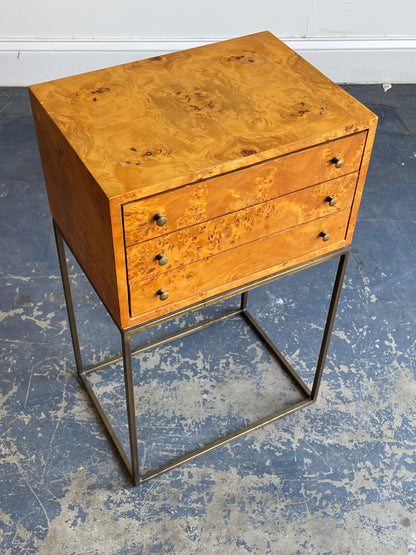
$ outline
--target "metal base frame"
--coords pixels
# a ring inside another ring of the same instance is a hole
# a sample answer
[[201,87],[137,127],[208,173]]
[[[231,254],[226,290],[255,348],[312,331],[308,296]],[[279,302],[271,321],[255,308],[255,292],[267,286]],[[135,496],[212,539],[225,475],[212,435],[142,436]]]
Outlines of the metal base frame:
[[[134,484],[138,485],[162,474],[249,433],[313,403],[317,400],[321,380],[350,251],[347,247],[317,258],[312,261],[278,273],[243,289],[239,288],[201,304],[195,305],[179,313],[184,314],[234,295],[241,292],[241,304],[239,309],[232,310],[222,315],[215,317],[134,349],[131,348],[131,337],[144,329],[170,319],[177,317],[178,313],[156,319],[150,323],[125,329],[118,328],[121,334],[122,354],[84,368],[82,361],[65,251],[64,238],[56,223],[53,221],[59,261],[78,375],[88,393]],[[257,334],[292,380],[304,398],[300,401],[267,416],[237,431],[228,434],[157,468],[141,474],[139,465],[132,357],[138,354],[200,330],[219,322],[229,319],[237,314],[241,315]],[[248,311],[247,306],[248,290],[268,282],[336,257],[340,258],[333,288],[312,388],[308,387]],[[94,392],[87,378],[87,374],[123,360],[130,450],[130,459],[126,453],[101,404]]]

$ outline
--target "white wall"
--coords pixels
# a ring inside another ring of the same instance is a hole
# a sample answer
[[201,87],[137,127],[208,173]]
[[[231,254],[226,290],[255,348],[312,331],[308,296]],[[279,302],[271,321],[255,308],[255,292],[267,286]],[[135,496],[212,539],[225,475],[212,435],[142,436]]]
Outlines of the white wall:
[[416,0],[154,0],[65,0],[11,0],[1,9],[0,30],[0,85],[25,85],[158,54],[268,29],[286,42],[330,77],[338,82],[416,82]]

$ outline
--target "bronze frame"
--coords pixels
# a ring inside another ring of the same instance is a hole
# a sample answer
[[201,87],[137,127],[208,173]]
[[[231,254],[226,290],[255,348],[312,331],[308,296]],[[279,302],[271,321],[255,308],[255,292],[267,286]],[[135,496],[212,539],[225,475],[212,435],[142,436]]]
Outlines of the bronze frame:
[[[317,399],[334,322],[351,247],[345,247],[276,273],[243,286],[231,290],[201,302],[145,323],[122,330],[116,323],[121,335],[122,354],[89,366],[83,367],[65,251],[64,238],[57,224],[53,221],[57,249],[73,346],[78,375],[90,397],[134,484],[138,485],[180,465],[193,460],[198,457],[300,409],[314,403]],[[230,433],[144,474],[140,473],[138,450],[132,357],[137,354],[164,344],[240,314],[249,324],[287,373],[304,397],[302,400],[269,415],[237,431]],[[340,258],[333,288],[313,383],[311,389],[307,386],[248,311],[247,306],[248,291],[275,280],[337,257]],[[123,360],[130,448],[130,459],[125,451],[88,379],[89,373]],[[239,309],[232,310],[222,315],[215,317],[134,349],[131,348],[131,337],[143,330],[231,297],[241,293],[241,304]]]

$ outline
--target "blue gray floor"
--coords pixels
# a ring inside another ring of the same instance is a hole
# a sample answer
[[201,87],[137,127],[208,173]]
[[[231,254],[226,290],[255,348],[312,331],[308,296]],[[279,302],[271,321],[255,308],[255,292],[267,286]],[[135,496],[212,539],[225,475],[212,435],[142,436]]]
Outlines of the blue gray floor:
[[[0,304],[0,454],[0,552],[6,554],[233,554],[416,554],[416,376],[415,365],[416,277],[416,86],[394,86],[387,92],[375,86],[347,86],[349,91],[379,115],[380,122],[320,396],[317,403],[139,487],[132,487],[76,375],[48,206],[26,89],[0,88]],[[140,454],[145,470],[286,404],[296,394],[249,329],[236,319],[142,355],[135,365]],[[254,314],[308,382],[312,376],[336,263],[332,261],[250,293],[249,302]],[[94,361],[119,351],[117,333],[75,263],[70,266],[85,361]],[[122,437],[125,433],[124,406],[120,368],[116,366],[96,373],[93,383]],[[187,318],[193,322],[225,308],[220,305]],[[168,324],[169,330],[185,325],[183,320]],[[166,329],[157,329],[147,335],[163,334]]]

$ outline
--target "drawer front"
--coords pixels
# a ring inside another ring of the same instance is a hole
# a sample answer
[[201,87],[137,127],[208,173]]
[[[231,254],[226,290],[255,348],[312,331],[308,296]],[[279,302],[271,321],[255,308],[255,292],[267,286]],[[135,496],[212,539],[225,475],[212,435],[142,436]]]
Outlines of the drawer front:
[[[150,279],[129,282],[131,314],[134,317],[160,309],[176,310],[175,304],[188,299],[189,304],[233,287],[233,281],[240,285],[256,279],[256,273],[268,270],[267,275],[274,273],[279,265],[310,253],[311,257],[319,256],[320,251],[334,250],[340,247],[344,241],[350,213],[348,209],[336,213],[241,246]],[[170,296],[162,301],[158,292],[161,288]],[[323,230],[332,237],[326,241],[319,235]]]
[[[359,170],[367,132],[362,132],[314,147],[200,182],[124,205],[123,212],[125,243],[128,246],[212,219],[310,186],[354,172]],[[332,161],[336,155],[343,160],[343,165],[339,168]],[[160,213],[166,220],[163,226],[159,225],[163,220],[157,222],[153,217]]]
[[[350,207],[353,199],[358,174],[355,173],[304,189],[230,214],[141,243],[126,248],[128,274],[130,281],[136,281],[154,276],[217,254],[236,247]],[[329,195],[338,201],[331,207],[327,199]]]

